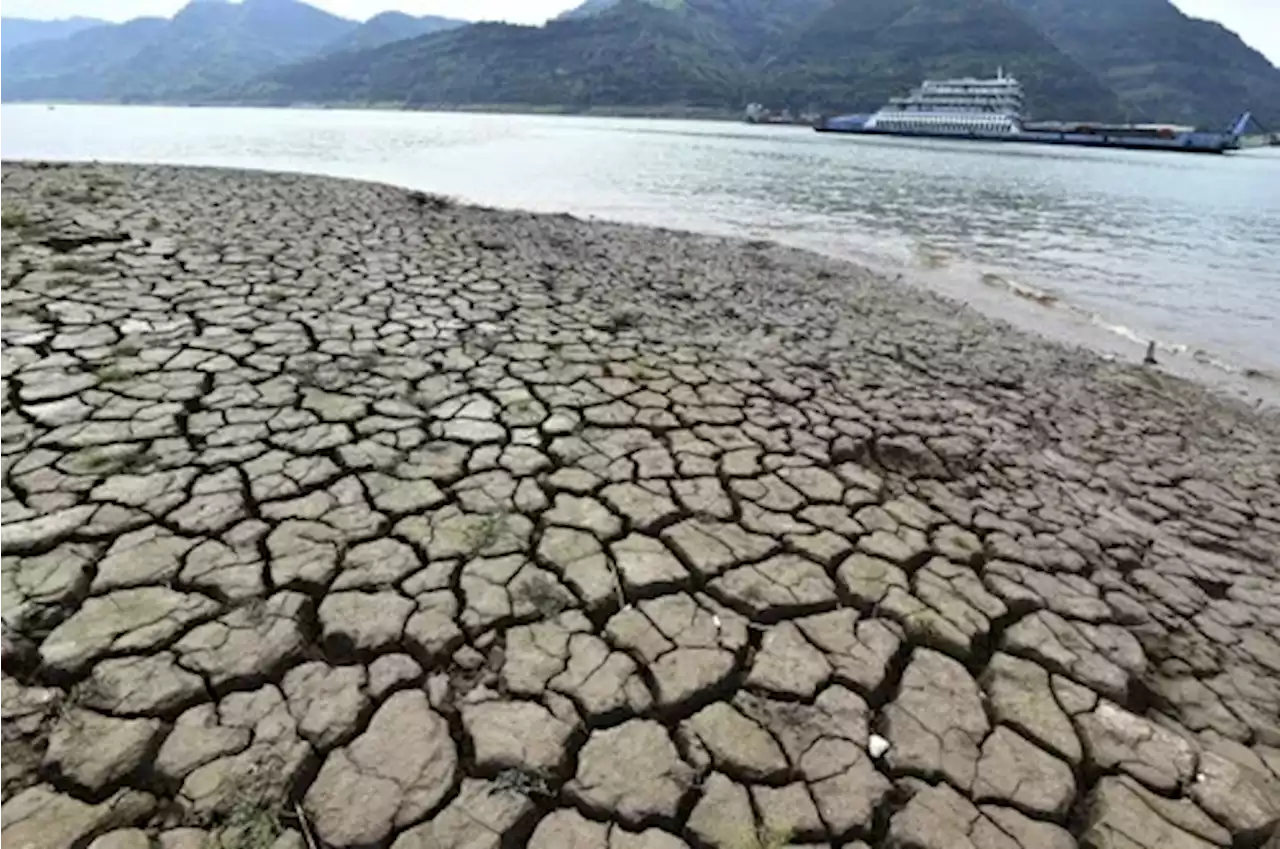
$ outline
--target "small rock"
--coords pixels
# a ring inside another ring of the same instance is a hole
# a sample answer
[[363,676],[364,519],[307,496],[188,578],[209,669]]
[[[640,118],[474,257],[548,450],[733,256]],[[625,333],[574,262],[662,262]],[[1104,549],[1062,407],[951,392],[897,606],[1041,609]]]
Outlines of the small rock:
[[84,705],[112,713],[129,714],[164,714],[178,709],[205,697],[206,689],[204,682],[199,676],[180,667],[172,653],[161,652],[154,655],[103,660],[94,666],[83,699]]
[[1074,776],[1067,765],[1005,727],[998,727],[984,742],[973,788],[973,797],[978,802],[993,801],[1012,806],[1034,815],[1060,820],[1064,818],[1075,796],[1076,786]]
[[941,784],[935,787],[926,786],[914,795],[904,808],[893,815],[885,845],[886,849],[1075,849],[1076,843],[1068,832],[1058,827],[1030,819],[1012,810],[993,807],[979,809],[947,784]]
[[565,757],[568,740],[574,728],[556,718],[544,706],[531,702],[507,702],[495,701],[468,705],[462,708],[463,724],[474,745],[476,766],[481,769],[494,770],[513,768],[542,773],[550,773],[558,767]]
[[491,782],[473,779],[463,779],[459,795],[439,813],[427,822],[410,828],[401,834],[392,845],[392,849],[498,849],[507,844],[506,834],[533,809],[533,803],[523,794],[500,789]]
[[348,746],[329,753],[303,801],[320,841],[335,847],[363,846],[384,840],[396,828],[414,822],[442,800],[452,786],[458,755],[446,721],[429,707],[425,694],[420,691],[402,691],[391,696],[374,715],[367,730]]
[[540,821],[529,840],[527,849],[602,849],[607,845],[608,825],[588,820],[575,810],[569,809],[561,809],[552,812]]
[[217,685],[250,680],[269,675],[289,658],[301,654],[307,641],[300,622],[311,604],[306,596],[293,592],[279,592],[263,602],[253,602],[236,608],[218,619],[195,628],[174,645],[183,667],[204,673]]
[[158,719],[121,719],[74,707],[65,713],[54,726],[45,758],[45,765],[90,791],[101,792],[125,777],[140,765],[151,753],[153,743],[161,732],[162,724]]
[[330,593],[320,605],[319,615],[326,644],[339,654],[376,652],[396,646],[415,607],[414,602],[398,593],[390,591],[371,593],[350,591]]
[[745,788],[718,772],[713,772],[703,782],[702,795],[689,817],[688,830],[700,843],[716,849],[734,849],[751,846],[756,837],[753,813],[748,792]]
[[1120,769],[1158,792],[1171,793],[1192,779],[1197,756],[1191,744],[1174,732],[1127,711],[1104,699],[1093,711],[1077,716],[1077,724],[1087,752],[1095,768],[1102,770]]
[[382,698],[386,693],[417,681],[423,675],[422,668],[410,655],[397,653],[378,657],[368,668],[368,687],[370,696],[376,700]]
[[159,849],[207,849],[209,838],[208,833],[200,829],[192,828],[177,828],[159,833]]
[[653,819],[674,817],[681,799],[693,780],[693,771],[682,759],[663,726],[651,720],[633,719],[617,727],[593,732],[580,752],[577,774],[567,787],[567,792],[582,804],[618,818],[627,825],[638,826]]
[[366,673],[363,667],[333,667],[319,661],[304,664],[289,671],[282,682],[282,688],[289,703],[289,711],[296,721],[299,733],[321,751],[331,748],[334,743],[344,739],[354,730],[361,715],[368,706],[370,700],[365,691]]
[[972,785],[979,757],[979,745],[990,729],[977,684],[961,664],[951,658],[929,649],[916,649],[904,674],[898,696],[885,710],[885,735],[892,744],[886,759],[892,768],[927,777],[947,779],[959,787],[968,788]]
[[79,671],[96,659],[111,652],[146,651],[178,635],[191,623],[215,613],[219,606],[207,597],[197,594],[187,594],[159,587],[121,590],[88,599],[78,611],[52,631],[39,648],[42,661],[57,671],[71,673]]
[[147,833],[138,829],[122,829],[105,834],[97,838],[89,845],[89,849],[151,849],[151,842]]
[[1086,815],[1086,827],[1082,835],[1082,844],[1100,849],[1214,849],[1216,844],[1180,827],[1153,806],[1132,786],[1126,784],[1124,779],[1105,777],[1099,781],[1090,797]]
[[1190,794],[1197,804],[1217,820],[1227,825],[1238,842],[1248,844],[1261,843],[1273,830],[1280,829],[1280,779],[1239,764],[1210,750],[1201,756],[1198,773],[1190,789]]
[[3,823],[0,839],[8,849],[65,849],[81,844],[111,829],[139,822],[149,815],[155,807],[155,800],[150,795],[131,790],[122,790],[100,804],[89,804],[42,785],[30,788],[4,802],[3,809]]

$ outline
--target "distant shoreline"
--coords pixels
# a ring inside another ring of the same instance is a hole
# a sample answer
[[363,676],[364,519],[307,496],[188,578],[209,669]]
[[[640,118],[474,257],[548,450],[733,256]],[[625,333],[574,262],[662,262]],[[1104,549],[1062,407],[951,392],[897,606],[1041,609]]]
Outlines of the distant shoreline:
[[239,101],[218,102],[198,101],[194,102],[172,101],[137,102],[98,100],[8,100],[5,105],[52,106],[106,106],[182,108],[241,108],[286,109],[321,111],[380,111],[447,113],[445,112],[563,116],[728,121],[742,121],[742,111],[725,108],[672,105],[664,106],[597,106],[582,108],[566,105],[505,104],[432,104],[411,106],[391,103],[343,102],[273,104]]

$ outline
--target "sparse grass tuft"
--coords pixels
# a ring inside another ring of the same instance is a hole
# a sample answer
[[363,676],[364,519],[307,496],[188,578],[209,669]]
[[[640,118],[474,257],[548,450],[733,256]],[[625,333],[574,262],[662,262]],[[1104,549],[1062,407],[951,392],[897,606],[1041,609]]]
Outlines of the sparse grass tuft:
[[109,363],[98,368],[95,374],[100,383],[105,384],[117,383],[129,380],[135,376],[134,372],[124,367],[117,364]]
[[86,274],[100,273],[105,270],[102,263],[82,259],[70,258],[62,258],[54,261],[51,265],[51,270],[63,272],[74,272]]
[[101,188],[112,188],[122,186],[122,180],[108,174],[91,172],[85,178],[86,182],[89,186]]
[[512,414],[522,416],[534,412],[536,408],[537,401],[531,397],[514,399],[507,407],[507,411]]
[[503,771],[496,776],[494,783],[500,792],[509,792],[524,796],[532,800],[552,798],[555,794],[545,776],[530,769],[512,768]]
[[30,226],[30,220],[25,211],[19,208],[15,208],[11,206],[0,211],[0,226],[4,229],[22,229]]
[[606,329],[616,332],[634,328],[638,325],[644,316],[643,312],[637,309],[627,308],[614,310],[608,318]]
[[784,830],[780,831],[767,829],[764,834],[758,838],[761,849],[782,849],[790,843],[792,836],[791,830]]
[[570,600],[548,579],[536,575],[512,587],[511,594],[513,602],[527,602],[538,611],[543,618],[551,619],[565,610]]
[[468,529],[466,533],[466,541],[468,546],[473,554],[481,552],[496,545],[508,531],[507,518],[502,514],[495,513],[485,515]]
[[82,465],[86,471],[97,474],[106,472],[115,469],[123,459],[117,455],[100,451],[91,451],[82,455]]
[[92,189],[86,188],[86,189],[65,195],[65,200],[72,204],[89,205],[89,206],[96,205],[102,202],[103,198],[93,193]]
[[155,454],[135,446],[121,450],[121,447],[99,446],[84,449],[73,456],[74,473],[105,477],[113,475],[139,474],[157,462],[158,458]]
[[281,818],[281,791],[277,784],[279,772],[283,767],[283,759],[276,753],[257,759],[248,772],[240,775],[223,787],[220,807],[226,814],[221,826],[210,832],[203,849],[270,849],[285,831]]
[[275,809],[259,800],[244,798],[236,802],[222,827],[210,834],[206,841],[207,849],[270,849],[284,831],[279,814]]
[[763,828],[756,833],[746,832],[739,842],[734,845],[733,849],[783,849],[790,844],[794,833],[789,829],[783,830]]
[[456,206],[456,201],[450,197],[418,191],[410,191],[409,198],[425,209],[435,212],[443,212]]

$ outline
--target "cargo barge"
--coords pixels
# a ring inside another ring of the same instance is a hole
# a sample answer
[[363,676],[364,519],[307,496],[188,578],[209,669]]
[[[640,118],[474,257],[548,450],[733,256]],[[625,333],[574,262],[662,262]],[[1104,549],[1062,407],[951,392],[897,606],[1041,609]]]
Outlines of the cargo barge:
[[1091,123],[1031,122],[1023,120],[1023,92],[1019,81],[1001,71],[992,79],[969,78],[926,81],[905,96],[895,98],[871,115],[847,115],[819,118],[814,127],[820,132],[924,138],[929,138],[1221,154],[1240,148],[1240,139],[1252,117],[1247,112],[1237,118],[1227,130],[1216,131],[1174,126]]

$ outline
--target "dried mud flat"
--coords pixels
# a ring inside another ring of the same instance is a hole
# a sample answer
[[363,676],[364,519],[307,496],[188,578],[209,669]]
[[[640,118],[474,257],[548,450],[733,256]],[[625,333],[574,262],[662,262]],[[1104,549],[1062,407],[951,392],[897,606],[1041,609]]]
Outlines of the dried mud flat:
[[5,164],[3,176],[3,839],[7,849],[297,849],[304,846],[422,849],[774,849],[789,845],[931,849],[1192,849],[1267,845],[1280,814],[1280,424],[1180,381],[1039,342],[919,292],[890,286],[849,265],[777,247],[545,216],[472,209],[397,188],[309,177],[173,168]]

